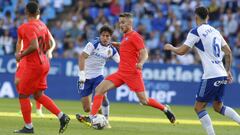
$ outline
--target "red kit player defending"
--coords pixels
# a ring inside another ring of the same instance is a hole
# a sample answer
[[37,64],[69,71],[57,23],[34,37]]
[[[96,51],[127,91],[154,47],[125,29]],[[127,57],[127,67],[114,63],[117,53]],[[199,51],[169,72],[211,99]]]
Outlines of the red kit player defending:
[[60,122],[60,126],[59,133],[63,133],[65,130],[70,120],[70,118],[60,110],[50,98],[43,93],[44,90],[47,89],[47,78],[48,72],[50,67],[48,57],[47,59],[46,52],[52,47],[52,43],[50,39],[50,34],[48,29],[44,23],[40,21],[37,17],[39,15],[40,11],[37,3],[33,2],[29,2],[25,9],[28,21],[27,23],[21,25],[18,29],[18,39],[23,41],[23,48],[21,52],[16,55],[16,60],[20,63],[16,72],[16,82],[17,90],[19,94],[19,100],[24,121],[26,125],[20,130],[13,131],[16,133],[34,133],[31,117],[31,107],[29,95],[33,95],[36,101],[40,103],[47,109],[58,117]]
[[[109,76],[102,82],[97,86],[92,108],[90,115],[90,119],[95,117],[102,103],[103,98],[105,93],[111,89],[118,87],[125,84],[130,88],[130,90],[135,92],[141,103],[141,104],[153,107],[162,111],[163,111],[171,123],[175,123],[175,117],[168,107],[165,106],[153,99],[148,97],[145,92],[144,82],[142,76],[142,68],[144,64],[148,57],[147,51],[144,44],[144,41],[140,34],[133,30],[133,17],[131,13],[122,13],[119,18],[119,22],[120,28],[124,35],[121,43],[112,43],[116,46],[120,46],[120,59],[119,68],[117,72]],[[90,122],[89,118],[85,117],[86,121]]]

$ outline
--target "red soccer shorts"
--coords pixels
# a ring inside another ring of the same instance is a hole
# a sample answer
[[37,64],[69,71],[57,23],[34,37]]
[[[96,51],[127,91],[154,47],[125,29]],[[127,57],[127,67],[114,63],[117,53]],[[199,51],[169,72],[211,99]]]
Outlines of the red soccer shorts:
[[126,73],[117,71],[117,72],[110,75],[105,79],[108,80],[114,83],[115,87],[118,87],[125,83],[129,87],[131,91],[138,92],[143,92],[145,89],[144,82],[142,77],[142,73],[141,72],[133,73]]
[[49,64],[44,65],[43,63],[42,65],[34,66],[19,65],[19,66],[16,72],[16,78],[20,79],[19,80],[18,87],[17,85],[17,90],[19,94],[30,95],[40,90],[44,90],[47,89],[47,77],[49,69]]

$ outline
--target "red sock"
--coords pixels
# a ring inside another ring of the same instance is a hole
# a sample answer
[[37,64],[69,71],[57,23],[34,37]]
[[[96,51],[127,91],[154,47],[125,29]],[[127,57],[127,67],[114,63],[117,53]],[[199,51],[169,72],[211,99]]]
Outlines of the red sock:
[[31,118],[31,109],[30,98],[23,98],[19,99],[19,100],[21,108],[22,115],[24,120],[25,124],[29,124],[32,123]]
[[154,99],[150,98],[148,98],[148,105],[155,108],[160,109],[162,112],[164,110],[165,106],[162,104],[158,102]]
[[101,95],[96,95],[95,97],[94,95],[93,103],[91,111],[90,115],[91,114],[92,115],[96,115],[99,109],[102,104],[103,98],[105,96]]
[[42,106],[37,100],[36,102],[36,109],[39,110],[40,110]]
[[61,111],[56,105],[53,100],[46,95],[45,94],[41,94],[43,95],[37,99],[38,102],[42,104],[45,108],[49,110],[49,111],[57,116],[58,116],[58,115]]

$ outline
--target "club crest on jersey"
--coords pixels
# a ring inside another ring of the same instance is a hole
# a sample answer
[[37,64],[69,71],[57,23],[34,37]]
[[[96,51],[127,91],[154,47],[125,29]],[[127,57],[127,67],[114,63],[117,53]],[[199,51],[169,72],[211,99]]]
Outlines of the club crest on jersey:
[[126,41],[129,39],[126,37],[125,40]]
[[109,49],[108,51],[108,56],[112,55],[111,54],[111,51]]

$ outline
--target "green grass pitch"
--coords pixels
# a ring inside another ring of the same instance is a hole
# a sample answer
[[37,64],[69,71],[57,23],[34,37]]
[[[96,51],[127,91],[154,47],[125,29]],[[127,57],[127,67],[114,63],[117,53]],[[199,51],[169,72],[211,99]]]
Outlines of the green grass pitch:
[[[80,101],[70,101],[56,100],[57,105],[66,113],[71,116],[71,120],[67,130],[64,134],[67,135],[204,135],[206,134],[200,124],[198,120],[197,116],[194,112],[193,107],[189,106],[171,106],[172,109],[176,115],[179,124],[173,125],[169,123],[163,113],[155,109],[148,107],[142,106],[137,104],[119,103],[111,103],[110,117],[111,129],[96,130],[89,128],[82,124],[77,121],[74,117],[76,113],[83,113],[82,107]],[[17,99],[0,99],[0,135],[14,135],[13,130],[22,128],[24,123],[20,115],[16,114],[19,112],[19,104]],[[58,120],[52,115],[48,115],[50,113],[44,109],[45,118],[41,118],[33,116],[33,122],[35,133],[35,135],[58,135],[59,124]],[[210,108],[207,108],[208,111],[211,117],[214,122],[214,127],[217,135],[236,135],[240,134],[240,126],[236,124],[230,120],[216,113]],[[32,112],[35,113],[35,103],[33,100],[33,107]],[[239,109],[236,110],[240,113]]]

